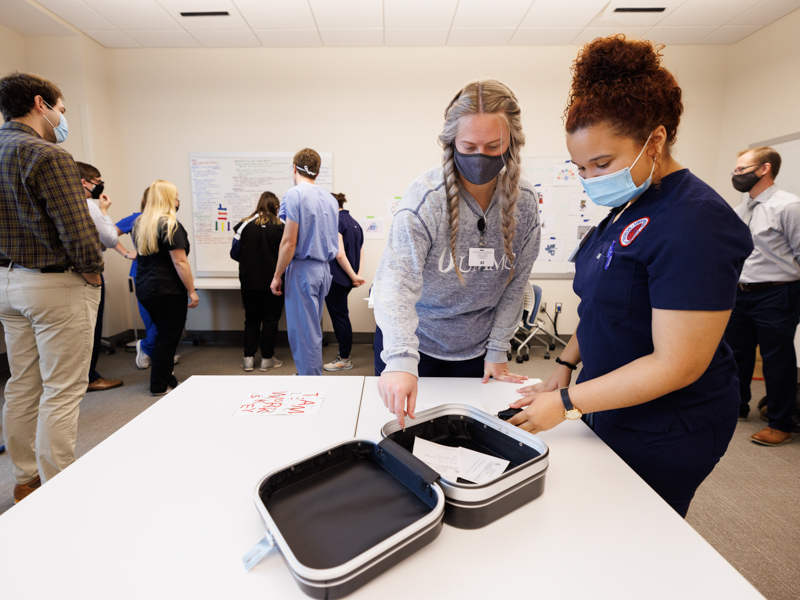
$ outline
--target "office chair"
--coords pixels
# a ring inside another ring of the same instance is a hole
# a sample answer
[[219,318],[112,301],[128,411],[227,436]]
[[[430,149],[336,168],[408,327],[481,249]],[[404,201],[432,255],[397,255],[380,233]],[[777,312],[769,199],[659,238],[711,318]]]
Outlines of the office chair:
[[[542,297],[542,287],[528,283],[528,294],[533,294],[534,302],[532,309],[529,313],[526,321],[521,322],[511,339],[512,346],[517,345],[516,352],[516,362],[519,363],[529,360],[529,351],[530,343],[533,339],[545,345],[545,353],[544,358],[549,359],[550,344],[542,340],[534,337],[539,333],[545,333],[555,338],[544,329],[544,322],[538,318]],[[507,358],[511,359],[511,353],[509,353]]]

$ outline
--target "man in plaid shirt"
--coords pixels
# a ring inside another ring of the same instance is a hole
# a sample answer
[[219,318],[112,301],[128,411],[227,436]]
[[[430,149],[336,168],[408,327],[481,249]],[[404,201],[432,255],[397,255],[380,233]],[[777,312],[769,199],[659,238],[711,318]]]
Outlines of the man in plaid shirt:
[[55,144],[64,141],[68,132],[62,94],[53,83],[31,74],[13,73],[0,80],[0,108],[5,122],[0,129],[0,320],[4,329],[11,376],[6,385],[2,424],[7,449],[14,466],[16,503],[74,461],[79,403],[86,391],[94,328],[100,297],[100,279],[103,263],[98,234],[87,207],[76,164],[70,154]]

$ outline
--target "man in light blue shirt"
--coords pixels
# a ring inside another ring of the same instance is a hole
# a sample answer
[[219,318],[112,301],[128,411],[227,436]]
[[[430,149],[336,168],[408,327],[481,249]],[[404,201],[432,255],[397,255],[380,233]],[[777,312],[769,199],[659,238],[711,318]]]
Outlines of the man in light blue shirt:
[[314,184],[321,168],[321,158],[316,151],[306,148],[297,153],[293,160],[293,181],[295,186],[285,193],[278,216],[285,222],[275,273],[270,287],[274,294],[281,295],[283,285],[281,277],[286,272],[285,291],[286,295],[285,304],[289,341],[298,375],[322,375],[322,335],[321,324],[323,305],[331,284],[329,261],[334,259],[338,251],[338,202],[330,193]]
[[760,346],[767,394],[767,427],[750,437],[753,442],[765,446],[779,446],[791,440],[797,383],[796,357],[794,339],[800,313],[800,198],[777,188],[774,183],[781,166],[781,157],[773,148],[761,147],[740,152],[732,178],[735,190],[750,194],[735,210],[748,226],[753,237],[754,249],[744,264],[738,285],[736,303],[724,336],[733,351],[737,364],[740,389],[740,419],[746,419],[749,412],[750,388],[755,362],[756,345]]

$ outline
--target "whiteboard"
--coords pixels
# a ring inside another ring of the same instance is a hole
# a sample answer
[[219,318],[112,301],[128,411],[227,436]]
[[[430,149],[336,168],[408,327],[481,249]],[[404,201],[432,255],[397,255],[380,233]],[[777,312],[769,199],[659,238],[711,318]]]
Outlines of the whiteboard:
[[[238,264],[229,257],[234,225],[253,212],[262,193],[270,190],[280,199],[292,185],[292,166],[293,152],[272,152],[268,153],[189,153],[192,198],[193,234],[192,252],[195,256],[196,274],[201,277],[238,277]],[[328,191],[332,191],[332,153],[320,153],[322,164],[316,183]]]
[[553,278],[573,278],[575,270],[574,263],[570,263],[567,259],[577,245],[584,233],[592,226],[596,226],[608,213],[608,209],[598,206],[591,201],[580,183],[575,165],[565,156],[540,156],[523,154],[521,164],[524,178],[533,184],[540,197],[539,214],[542,227],[541,236],[541,245],[538,257],[532,268],[532,276],[542,279]]

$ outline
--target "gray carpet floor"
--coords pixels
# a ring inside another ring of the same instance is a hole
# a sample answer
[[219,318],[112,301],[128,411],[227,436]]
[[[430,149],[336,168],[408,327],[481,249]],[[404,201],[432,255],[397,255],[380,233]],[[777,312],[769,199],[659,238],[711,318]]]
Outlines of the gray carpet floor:
[[[740,422],[727,452],[715,470],[699,489],[686,520],[769,600],[797,600],[800,596],[800,434],[796,434],[793,442],[777,448],[762,447],[750,442],[749,437],[765,425],[758,417],[754,399],[749,421]],[[101,355],[98,370],[106,379],[122,379],[126,383],[120,388],[87,394],[81,405],[77,451],[79,458],[159,399],[148,394],[149,371],[136,370],[133,354],[119,347],[114,355]],[[178,348],[182,359],[174,372],[180,381],[194,375],[242,375],[240,348],[183,344]],[[13,506],[13,474],[7,453],[0,456],[0,514]],[[373,375],[371,345],[356,345],[352,351],[353,369],[323,376],[358,375]],[[530,361],[514,366],[516,372],[532,377],[546,378],[554,363],[543,359],[543,348],[532,349]],[[282,367],[263,374],[256,370],[248,376],[293,375],[295,371],[289,348],[279,347],[275,355],[284,362]],[[766,393],[763,382],[753,381],[753,399],[761,398]],[[338,349],[332,344],[322,350],[325,362],[335,358]]]

